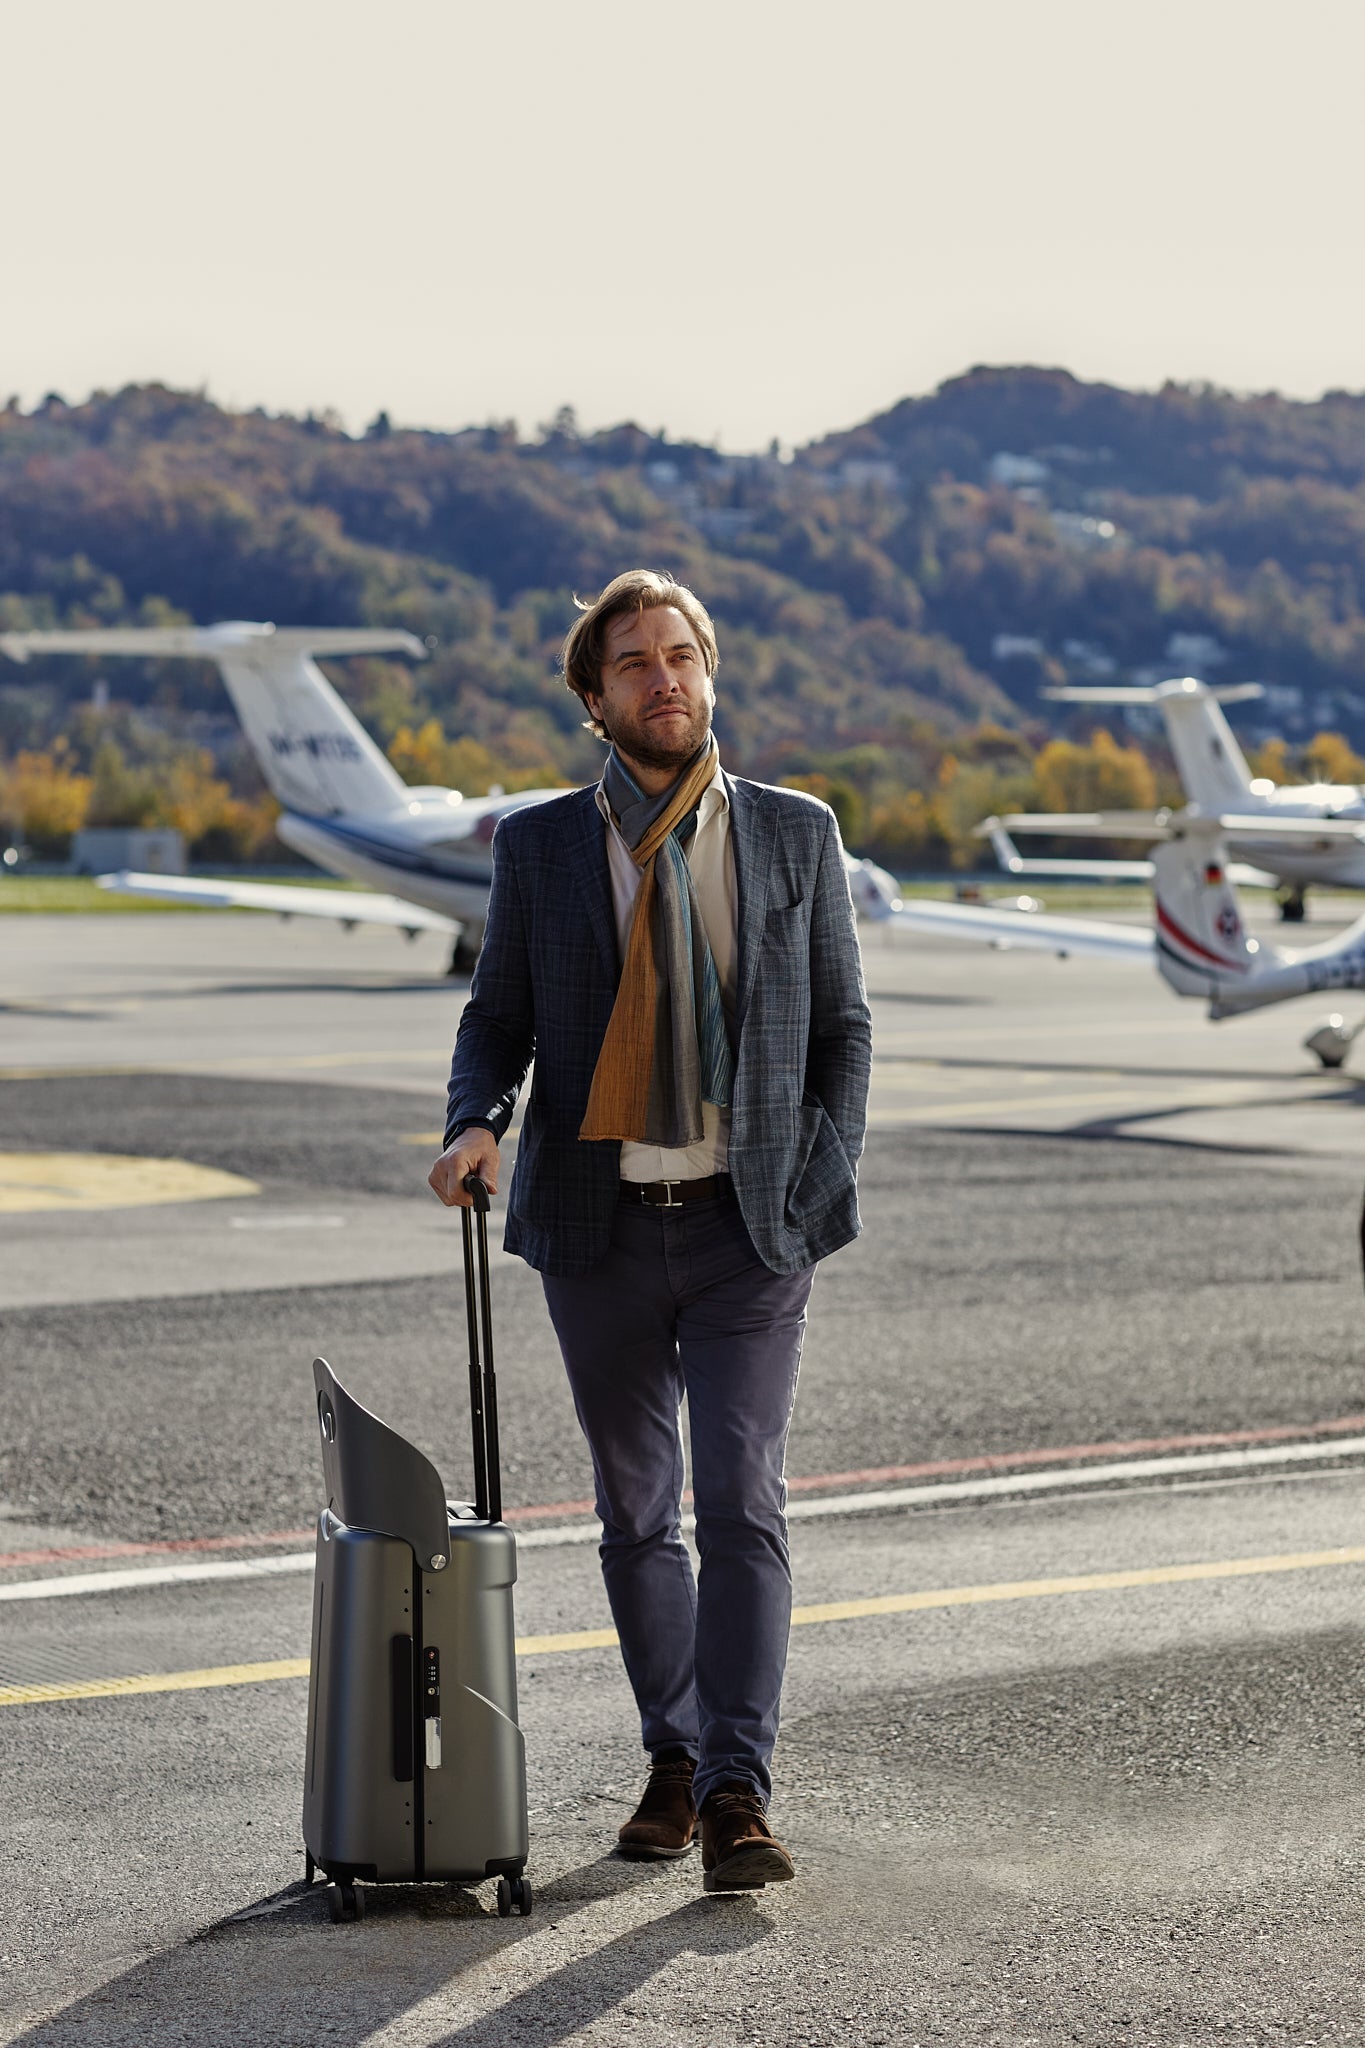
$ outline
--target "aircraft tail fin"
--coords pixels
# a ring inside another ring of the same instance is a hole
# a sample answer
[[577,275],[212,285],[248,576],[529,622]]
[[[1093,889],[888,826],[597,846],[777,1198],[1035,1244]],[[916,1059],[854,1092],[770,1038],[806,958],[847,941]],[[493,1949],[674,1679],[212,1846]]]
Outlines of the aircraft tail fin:
[[1214,687],[1192,677],[1165,680],[1153,686],[1127,685],[1067,685],[1043,692],[1052,700],[1077,703],[1151,706],[1161,712],[1186,798],[1208,813],[1247,809],[1252,781],[1250,770],[1221,705],[1262,697],[1263,686],[1253,683]]
[[1157,964],[1161,975],[1179,995],[1218,997],[1241,988],[1267,963],[1256,940],[1247,934],[1237,894],[1228,877],[1223,839],[1215,821],[1196,821],[1152,850]]
[[0,651],[20,661],[44,653],[210,658],[217,663],[244,730],[273,795],[289,810],[309,815],[389,812],[406,798],[406,785],[315,664],[313,656],[400,651],[422,659],[426,647],[410,633],[369,629],[285,628],[250,621],[210,626],[0,634]]
[[406,784],[324,676],[305,648],[220,655],[219,668],[248,740],[273,794],[288,810],[314,816],[390,812],[407,797]]
[[1253,789],[1250,769],[1220,705],[1209,688],[1192,677],[1158,684],[1155,695],[1166,724],[1167,734],[1186,797],[1206,812],[1246,810]]
[[1023,871],[1025,863],[1008,831],[998,818],[992,817],[983,821],[978,830],[978,836],[988,836],[1000,869],[1007,874],[1017,874]]
[[867,859],[857,859],[845,852],[844,857],[845,870],[855,911],[859,916],[880,923],[894,916],[901,906],[901,900],[895,879],[884,869]]

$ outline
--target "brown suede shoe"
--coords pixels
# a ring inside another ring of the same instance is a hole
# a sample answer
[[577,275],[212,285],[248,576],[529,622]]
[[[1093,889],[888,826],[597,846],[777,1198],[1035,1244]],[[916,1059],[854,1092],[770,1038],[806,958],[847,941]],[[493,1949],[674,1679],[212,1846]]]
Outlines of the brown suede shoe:
[[791,1856],[769,1830],[761,1798],[750,1784],[730,1781],[708,1795],[701,1808],[703,1886],[707,1892],[762,1889],[769,1883],[792,1880],[795,1873]]
[[691,1787],[696,1764],[689,1757],[653,1764],[646,1790],[635,1813],[619,1830],[617,1853],[626,1858],[643,1860],[679,1858],[693,1847],[697,1818]]

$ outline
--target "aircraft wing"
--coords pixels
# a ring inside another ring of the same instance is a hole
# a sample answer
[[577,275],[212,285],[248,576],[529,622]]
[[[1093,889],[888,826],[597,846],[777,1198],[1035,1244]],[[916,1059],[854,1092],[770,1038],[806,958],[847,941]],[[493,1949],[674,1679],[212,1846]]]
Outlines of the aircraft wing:
[[[1157,705],[1163,700],[1157,686],[1131,685],[1066,685],[1047,688],[1040,693],[1047,699],[1064,702],[1122,705]],[[1200,683],[1200,690],[1221,704],[1259,700],[1265,696],[1265,686],[1255,681],[1240,684],[1211,686]]]
[[[988,819],[979,836],[987,832],[1001,869],[1011,875],[1051,876],[1063,879],[1107,882],[1151,881],[1154,870],[1151,860],[1120,860],[1035,857],[1021,854],[1002,824]],[[1276,888],[1280,878],[1244,863],[1231,863],[1226,871],[1236,886]]]
[[250,652],[317,655],[322,657],[402,651],[415,659],[426,659],[427,646],[411,633],[400,630],[355,628],[278,628],[269,623],[227,622],[209,626],[16,631],[0,634],[0,652],[23,664],[34,654],[117,655],[153,657],[201,657],[216,659],[235,653]]
[[1113,881],[1150,880],[1153,870],[1150,860],[1129,861],[1038,858],[1021,854],[1003,823],[996,819],[988,819],[977,829],[975,837],[988,836],[1001,869],[1008,874],[1052,875],[1065,878]]
[[1088,838],[1163,841],[1170,836],[1170,812],[1135,812],[1114,811],[1073,814],[1055,813],[1023,813],[988,819],[975,829],[977,837],[991,837],[991,828],[1000,827],[1008,834],[1018,833]]
[[1120,860],[1048,858],[1018,855],[1006,862],[1002,861],[1003,870],[1012,875],[1051,876],[1063,879],[1109,882],[1150,880],[1153,873],[1152,862],[1143,860],[1125,861]]
[[383,925],[414,933],[422,929],[452,934],[462,929],[457,921],[391,895],[331,888],[197,879],[122,871],[98,877],[98,886],[111,892],[152,897],[209,907],[234,907],[272,912],[283,917],[308,916],[332,919],[350,925],[365,923]]
[[1006,833],[1163,842],[1193,824],[1217,829],[1227,838],[1305,841],[1327,852],[1330,841],[1365,843],[1365,827],[1360,820],[1338,817],[1316,817],[1272,812],[1204,812],[1192,804],[1179,811],[1159,810],[1154,812],[1022,813],[984,820],[975,830],[975,836],[990,837],[994,828],[1003,827]]
[[883,921],[884,926],[983,943],[998,949],[1018,948],[1067,955],[1150,961],[1155,943],[1152,929],[1042,913],[1028,913],[978,906],[902,899]]

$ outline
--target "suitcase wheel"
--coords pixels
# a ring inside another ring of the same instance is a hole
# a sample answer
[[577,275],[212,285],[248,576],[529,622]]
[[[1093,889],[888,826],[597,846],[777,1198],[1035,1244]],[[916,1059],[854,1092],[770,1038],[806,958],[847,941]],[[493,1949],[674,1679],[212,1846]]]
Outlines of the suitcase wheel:
[[501,1877],[497,1887],[497,1908],[500,1917],[510,1917],[514,1904],[523,1918],[531,1913],[533,1901],[532,1889],[528,1880],[523,1877],[509,1879]]
[[363,1892],[359,1891],[354,1884],[348,1882],[333,1883],[327,1886],[327,1896],[330,1918],[335,1924],[348,1915],[355,1920],[363,1919],[365,1910]]

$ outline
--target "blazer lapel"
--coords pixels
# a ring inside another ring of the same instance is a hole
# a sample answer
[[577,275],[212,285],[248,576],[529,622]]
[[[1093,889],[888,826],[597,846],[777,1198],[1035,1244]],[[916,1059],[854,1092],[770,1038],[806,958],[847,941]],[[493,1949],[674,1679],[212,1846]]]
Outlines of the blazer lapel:
[[776,843],[776,816],[759,786],[737,782],[727,774],[725,780],[730,803],[732,848],[734,856],[738,902],[738,974],[737,1019],[741,1029],[754,983],[767,913],[773,856]]
[[606,825],[596,805],[596,784],[579,791],[580,802],[571,810],[564,836],[564,861],[584,901],[604,965],[613,986],[619,980],[620,964],[605,837]]

